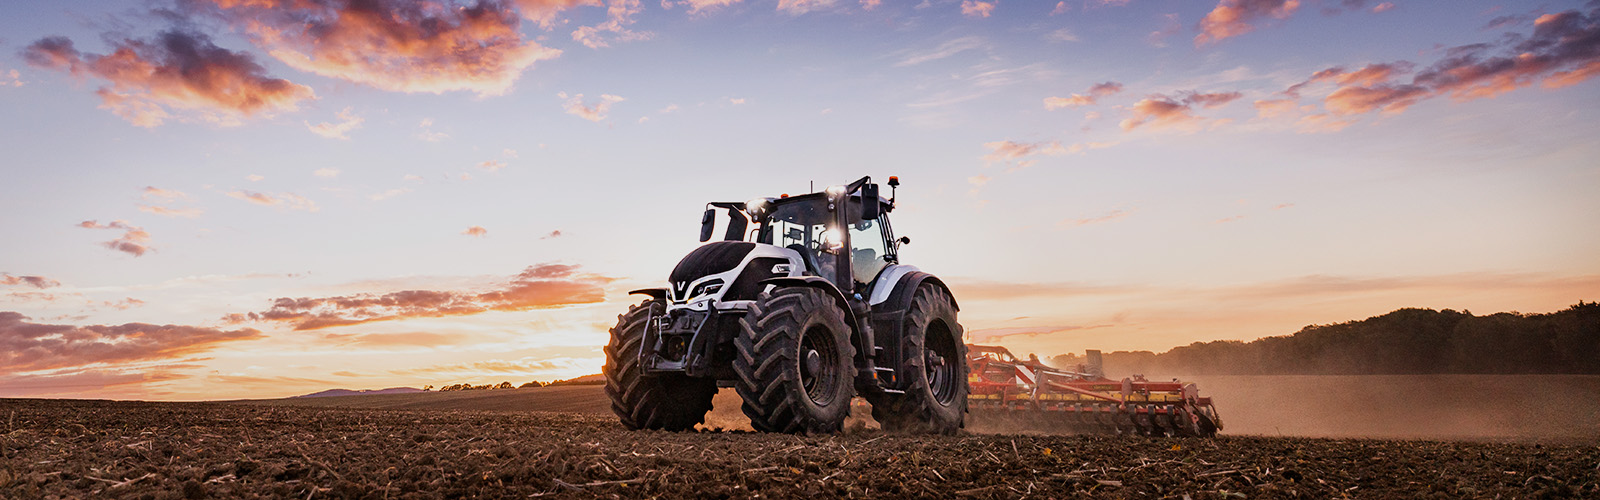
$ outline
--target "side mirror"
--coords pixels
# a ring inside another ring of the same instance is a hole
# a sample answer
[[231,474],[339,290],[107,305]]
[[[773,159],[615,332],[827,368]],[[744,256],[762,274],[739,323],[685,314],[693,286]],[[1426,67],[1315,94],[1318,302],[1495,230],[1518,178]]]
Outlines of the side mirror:
[[705,242],[709,240],[714,230],[715,209],[707,209],[704,213],[702,219],[702,225],[700,237],[700,242]]
[[864,220],[874,220],[878,218],[880,214],[880,206],[879,187],[877,184],[869,183],[861,186],[862,214],[861,218]]
[[911,240],[908,236],[902,236],[896,241],[900,244],[908,244],[912,241]]

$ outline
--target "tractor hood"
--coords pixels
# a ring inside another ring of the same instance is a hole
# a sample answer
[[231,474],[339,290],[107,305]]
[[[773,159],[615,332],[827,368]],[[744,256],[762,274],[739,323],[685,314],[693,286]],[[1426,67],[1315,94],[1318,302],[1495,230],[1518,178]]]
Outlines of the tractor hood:
[[719,241],[705,244],[690,252],[678,263],[669,276],[669,292],[673,303],[681,303],[709,298],[719,301],[754,300],[761,290],[760,281],[776,277],[797,276],[804,272],[804,264],[798,253],[793,250],[771,245],[737,241]]

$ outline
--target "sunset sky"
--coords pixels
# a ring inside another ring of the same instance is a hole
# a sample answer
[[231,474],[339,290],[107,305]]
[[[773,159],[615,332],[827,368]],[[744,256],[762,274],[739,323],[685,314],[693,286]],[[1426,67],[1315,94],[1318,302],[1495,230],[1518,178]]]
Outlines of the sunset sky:
[[805,192],[865,176],[902,178],[894,229],[913,239],[901,257],[952,284],[970,340],[1046,356],[1095,348],[1163,350],[1197,341],[1256,338],[1413,307],[1548,313],[1600,293],[1600,1],[1216,0],[103,0],[6,2],[0,23],[0,171],[0,397],[81,397],[178,400],[289,396],[329,389],[553,380],[599,372],[608,329],[632,302],[626,290],[657,285],[697,240],[701,203]]

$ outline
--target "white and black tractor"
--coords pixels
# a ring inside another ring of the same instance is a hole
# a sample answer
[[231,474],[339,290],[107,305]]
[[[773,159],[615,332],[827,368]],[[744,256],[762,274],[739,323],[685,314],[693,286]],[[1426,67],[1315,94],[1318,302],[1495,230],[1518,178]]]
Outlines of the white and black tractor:
[[865,178],[811,194],[708,204],[702,220],[701,242],[710,241],[721,212],[727,213],[723,240],[703,244],[684,257],[670,273],[667,287],[632,291],[650,297],[620,316],[606,348],[605,389],[622,424],[631,429],[687,430],[704,421],[718,387],[735,387],[753,427],[760,431],[794,433],[840,432],[857,394],[871,403],[873,417],[887,430],[952,434],[964,426],[968,395],[966,350],[956,302],[944,283],[935,276],[899,262],[899,248],[911,240],[894,237],[888,219],[898,178],[890,177],[891,198],[880,198],[878,185]]

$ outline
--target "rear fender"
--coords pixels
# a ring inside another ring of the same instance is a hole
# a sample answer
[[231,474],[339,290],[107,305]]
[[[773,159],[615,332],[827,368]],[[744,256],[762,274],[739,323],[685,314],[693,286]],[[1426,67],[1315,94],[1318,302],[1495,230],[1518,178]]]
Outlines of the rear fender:
[[[942,281],[931,273],[922,272],[911,266],[910,270],[900,273],[892,288],[884,287],[889,292],[872,306],[869,318],[873,329],[876,333],[876,346],[883,352],[876,361],[878,366],[902,367],[901,352],[902,340],[905,334],[906,314],[915,296],[915,292],[922,283],[927,282],[944,290],[951,298],[952,306],[959,310],[953,295]],[[964,335],[959,325],[952,325],[958,335]],[[897,387],[901,382],[897,372],[896,379],[892,385]],[[874,292],[874,298],[878,298],[878,293]]]

